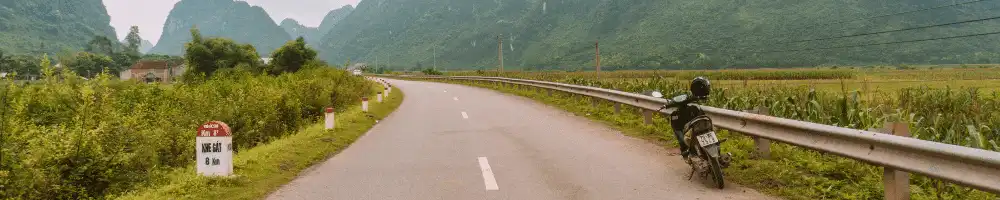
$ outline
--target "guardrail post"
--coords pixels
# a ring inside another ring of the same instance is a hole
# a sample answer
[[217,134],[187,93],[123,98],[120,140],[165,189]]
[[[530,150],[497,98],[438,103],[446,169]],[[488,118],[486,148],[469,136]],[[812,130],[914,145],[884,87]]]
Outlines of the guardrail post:
[[619,103],[614,103],[614,109],[616,114],[620,114],[621,112],[621,104]]
[[547,91],[547,95],[550,97],[552,96],[552,91],[550,88],[549,90],[545,90]]
[[[888,167],[883,167],[883,179],[885,190],[884,196],[886,200],[910,200],[909,181],[909,173]],[[900,136],[908,137],[910,136],[908,124],[904,122],[897,122],[895,123],[887,123],[883,130],[884,133]]]
[[644,110],[642,111],[644,119],[644,120],[646,124],[653,124],[652,115],[652,111],[648,110]]
[[[754,142],[757,155],[761,158],[766,159],[770,159],[770,140],[766,138],[757,137],[753,137]],[[769,115],[769,109],[766,107],[757,107],[753,113],[761,115]]]
[[597,108],[599,103],[600,99],[596,97],[591,97],[592,107]]

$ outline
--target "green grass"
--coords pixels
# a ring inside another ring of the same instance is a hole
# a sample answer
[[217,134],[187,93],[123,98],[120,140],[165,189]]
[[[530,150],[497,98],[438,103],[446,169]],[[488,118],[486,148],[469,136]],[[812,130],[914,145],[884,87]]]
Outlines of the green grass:
[[[882,199],[883,189],[881,180],[882,168],[849,159],[779,143],[771,143],[771,159],[757,159],[753,152],[754,146],[752,138],[722,130],[719,136],[730,139],[723,146],[724,151],[733,153],[734,160],[731,166],[725,170],[726,179],[771,195],[792,199]],[[599,101],[597,108],[593,106],[590,99],[582,96],[554,91],[552,96],[548,96],[543,90],[509,87],[499,87],[495,84],[461,81],[444,81],[451,83],[456,83],[487,88],[507,93],[531,98],[546,104],[551,105],[619,129],[626,135],[644,139],[676,152],[676,142],[670,134],[670,126],[664,118],[654,114],[654,125],[645,125],[638,109],[623,105],[621,114],[614,113],[613,104],[606,101]],[[911,174],[911,188],[912,199],[996,199],[996,195],[940,182]],[[693,180],[690,184],[699,184]]]
[[371,102],[369,113],[362,112],[359,104],[353,104],[351,109],[336,114],[336,130],[325,131],[322,124],[316,124],[303,129],[296,134],[242,152],[234,156],[234,166],[235,176],[224,178],[210,178],[196,175],[194,165],[169,172],[162,180],[154,180],[152,186],[128,193],[118,198],[126,199],[260,199],[293,180],[305,169],[324,161],[347,147],[376,124],[375,119],[381,119],[387,116],[401,104],[405,94],[394,87],[391,95],[385,103]]

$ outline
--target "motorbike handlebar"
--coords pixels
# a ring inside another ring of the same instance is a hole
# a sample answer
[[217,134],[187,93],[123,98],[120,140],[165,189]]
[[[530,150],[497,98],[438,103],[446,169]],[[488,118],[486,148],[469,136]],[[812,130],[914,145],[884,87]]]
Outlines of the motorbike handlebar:
[[667,99],[668,103],[664,105],[658,110],[656,111],[661,111],[665,109],[679,107],[683,105],[687,105],[692,103],[703,99],[704,98],[693,97],[689,97],[691,98],[686,98],[685,100],[680,102],[676,102],[671,99]]

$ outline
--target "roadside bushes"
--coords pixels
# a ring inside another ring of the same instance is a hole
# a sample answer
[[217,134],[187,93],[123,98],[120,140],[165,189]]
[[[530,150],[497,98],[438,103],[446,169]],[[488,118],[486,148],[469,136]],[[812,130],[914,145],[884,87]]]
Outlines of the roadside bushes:
[[119,81],[105,73],[87,81],[66,70],[49,74],[38,83],[16,84],[7,80],[0,82],[0,165],[0,198],[31,199],[67,199],[98,198],[120,193],[141,185],[170,168],[189,166],[194,159],[194,131],[198,125],[213,120],[226,122],[233,129],[235,150],[239,152],[293,133],[300,128],[317,120],[323,107],[330,106],[341,109],[372,91],[372,84],[347,72],[326,67],[313,66],[296,73],[287,73],[277,76],[267,76],[243,70],[233,70],[217,73],[200,84],[161,85]]

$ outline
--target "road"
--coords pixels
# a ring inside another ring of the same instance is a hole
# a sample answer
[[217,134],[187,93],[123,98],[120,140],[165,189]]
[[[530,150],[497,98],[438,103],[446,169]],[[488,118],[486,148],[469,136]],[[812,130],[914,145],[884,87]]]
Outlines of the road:
[[300,177],[271,194],[267,199],[500,199],[523,200],[593,199],[598,200],[623,199],[774,199],[756,191],[727,182],[725,190],[714,189],[709,181],[700,181],[698,177],[688,181],[689,168],[678,156],[671,156],[665,149],[646,141],[625,136],[610,127],[528,99],[481,88],[439,83],[389,80],[407,95],[401,106],[343,152],[302,173]]

